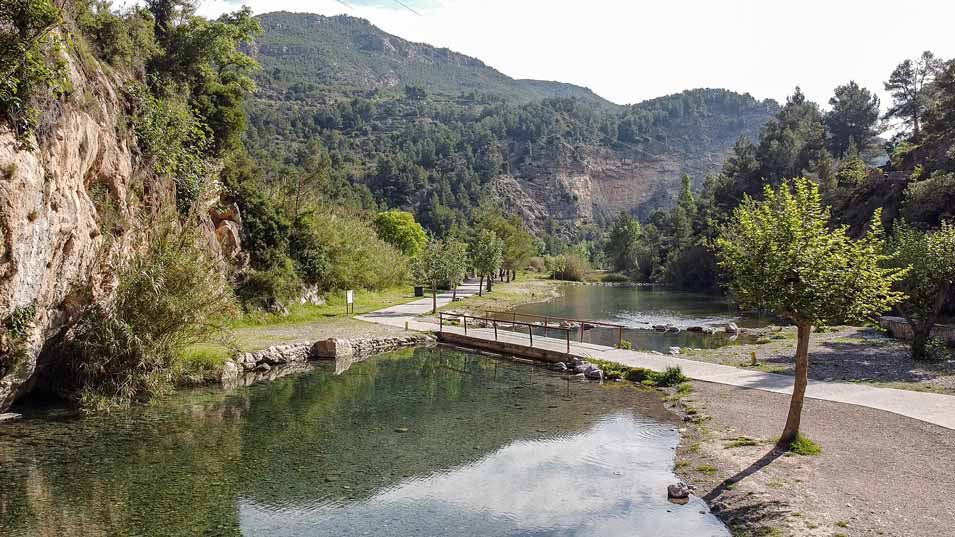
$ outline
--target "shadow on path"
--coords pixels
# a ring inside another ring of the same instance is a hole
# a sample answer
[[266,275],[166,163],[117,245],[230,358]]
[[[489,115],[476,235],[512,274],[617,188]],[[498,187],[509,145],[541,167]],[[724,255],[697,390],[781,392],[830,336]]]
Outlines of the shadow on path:
[[725,492],[731,489],[732,486],[746,478],[758,472],[773,462],[780,457],[784,455],[785,451],[775,447],[748,467],[742,470],[736,474],[724,480],[702,498],[709,504]]

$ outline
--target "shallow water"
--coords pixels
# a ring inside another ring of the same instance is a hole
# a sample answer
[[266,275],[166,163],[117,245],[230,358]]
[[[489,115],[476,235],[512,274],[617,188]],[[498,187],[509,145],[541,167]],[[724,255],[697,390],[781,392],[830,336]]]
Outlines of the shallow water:
[[[746,338],[734,339],[722,332],[712,336],[684,330],[692,326],[722,328],[730,321],[747,327],[765,326],[765,320],[742,316],[731,302],[720,296],[680,291],[657,286],[639,286],[633,287],[593,285],[566,285],[561,288],[561,296],[546,302],[522,305],[514,309],[519,313],[601,321],[625,326],[624,339],[629,340],[636,349],[666,352],[671,347],[714,348],[738,342],[748,342]],[[597,329],[585,332],[584,341],[607,345],[616,345],[619,336],[615,329]],[[681,332],[659,332],[652,330],[652,325],[669,324],[682,328]],[[579,331],[571,335],[579,338]],[[564,337],[562,332],[554,337]]]
[[182,392],[156,405],[119,414],[81,419],[57,408],[22,409],[27,419],[0,427],[0,536],[79,535],[458,536],[729,536],[700,499],[681,506],[666,502],[665,486],[676,479],[671,470],[679,433],[656,393],[621,384],[587,384],[531,366],[437,347],[381,355],[337,375],[334,364],[323,364],[308,373],[226,393],[213,389]]

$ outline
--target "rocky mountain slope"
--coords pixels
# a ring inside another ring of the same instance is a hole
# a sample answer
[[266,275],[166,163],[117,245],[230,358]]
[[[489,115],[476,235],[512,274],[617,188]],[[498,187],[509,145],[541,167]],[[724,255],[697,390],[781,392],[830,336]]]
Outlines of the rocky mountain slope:
[[[377,29],[367,21],[346,16],[329,17],[282,12],[257,16],[265,32],[249,51],[262,64],[258,96],[249,103],[253,126],[246,140],[262,160],[281,160],[282,150],[289,155],[281,165],[293,164],[297,156],[289,148],[319,138],[339,154],[332,159],[350,164],[351,184],[368,189],[380,205],[411,209],[434,230],[442,225],[430,216],[436,202],[464,213],[477,202],[478,191],[497,198],[505,208],[519,213],[534,232],[572,238],[592,223],[600,224],[620,210],[641,216],[672,203],[682,174],[688,173],[698,185],[706,175],[716,173],[739,135],[758,140],[760,127],[778,110],[777,103],[718,89],[693,90],[628,106],[618,106],[581,87],[555,82],[511,79],[478,60],[448,50],[410,42]],[[391,158],[410,161],[412,179],[382,175],[380,162]],[[395,181],[410,183],[403,190],[392,188]],[[433,147],[448,149],[432,159]],[[286,169],[276,165],[276,175]]]

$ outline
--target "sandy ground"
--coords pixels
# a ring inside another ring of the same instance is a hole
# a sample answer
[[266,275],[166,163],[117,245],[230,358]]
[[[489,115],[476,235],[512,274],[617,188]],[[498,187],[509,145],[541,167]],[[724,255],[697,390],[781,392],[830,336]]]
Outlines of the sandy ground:
[[[708,383],[693,382],[694,391],[678,405],[695,409],[702,421],[688,424],[677,459],[677,471],[686,479],[738,536],[858,536],[879,535],[904,537],[955,536],[955,432],[897,415],[857,406],[807,399],[803,415],[802,432],[821,446],[822,453],[814,456],[784,455],[773,451],[772,440],[781,432],[789,402],[789,396]],[[728,447],[741,437],[758,441],[754,446]]]
[[[955,394],[955,360],[932,362],[919,362],[911,359],[907,342],[891,339],[874,329],[854,327],[837,327],[831,331],[812,334],[810,342],[810,377],[819,380],[862,382],[886,387]],[[682,353],[679,357],[735,366],[746,365],[749,361],[751,352],[756,352],[760,371],[788,374],[794,373],[795,328],[787,327],[771,333],[764,344],[733,345],[717,349],[693,350]]]

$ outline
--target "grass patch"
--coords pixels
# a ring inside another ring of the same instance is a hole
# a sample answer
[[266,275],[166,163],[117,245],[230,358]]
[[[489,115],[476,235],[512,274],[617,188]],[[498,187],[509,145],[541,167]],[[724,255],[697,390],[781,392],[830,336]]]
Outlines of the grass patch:
[[[262,312],[249,312],[234,320],[228,324],[229,328],[235,329],[274,325],[309,323],[334,318],[349,317],[353,314],[345,314],[345,291],[336,291],[326,296],[326,304],[322,305],[302,304],[293,304],[288,307],[289,313],[285,315]],[[367,313],[395,305],[406,303],[421,297],[413,297],[413,289],[409,284],[376,291],[362,290],[355,290],[354,314]]]
[[790,445],[788,449],[789,452],[799,455],[808,456],[814,456],[821,453],[821,447],[811,440],[801,435],[799,435]]
[[700,465],[695,470],[708,476],[714,476],[717,472],[717,468],[713,466],[709,465]]
[[[601,369],[604,373],[605,377],[613,379],[621,378],[653,387],[672,387],[687,383],[689,379],[684,375],[679,367],[669,367],[663,372],[657,372],[647,368],[631,367],[616,362],[594,359],[587,360]],[[690,392],[693,387],[689,387]]]
[[849,523],[850,522],[842,520],[844,521],[839,521],[835,522],[835,525],[841,528],[847,528],[849,527]]
[[759,441],[751,438],[745,437],[739,437],[732,440],[724,446],[725,449],[729,449],[759,445]]
[[784,485],[784,483],[776,481],[772,481],[767,483],[767,486],[773,488],[782,488]]

